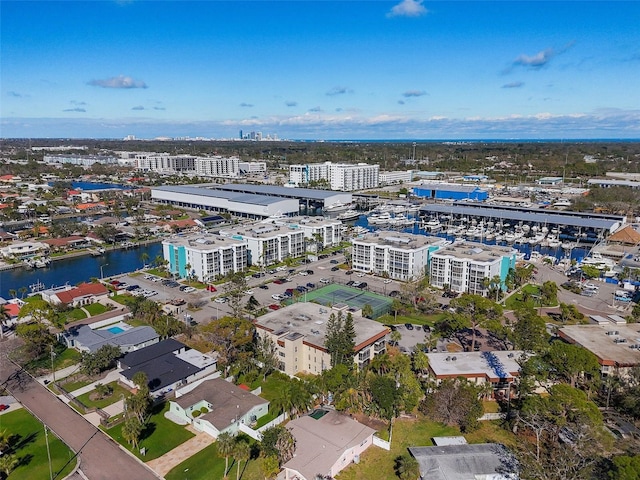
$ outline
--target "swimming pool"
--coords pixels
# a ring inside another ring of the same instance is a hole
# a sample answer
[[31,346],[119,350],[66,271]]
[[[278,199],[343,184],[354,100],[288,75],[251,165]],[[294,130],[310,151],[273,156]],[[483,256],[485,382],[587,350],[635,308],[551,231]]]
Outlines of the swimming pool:
[[119,334],[125,331],[123,328],[116,326],[114,326],[107,329],[108,331],[114,334]]

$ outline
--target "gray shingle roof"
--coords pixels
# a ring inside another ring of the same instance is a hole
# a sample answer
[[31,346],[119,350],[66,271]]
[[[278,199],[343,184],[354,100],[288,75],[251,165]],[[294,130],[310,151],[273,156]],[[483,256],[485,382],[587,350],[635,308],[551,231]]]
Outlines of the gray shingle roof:
[[86,348],[92,353],[96,351],[104,345],[112,345],[122,347],[133,346],[151,341],[159,337],[159,336],[151,326],[145,326],[135,327],[129,330],[119,333],[114,334],[108,330],[92,330],[88,325],[83,325],[69,330],[64,333],[65,338],[69,341],[73,341],[77,346]]

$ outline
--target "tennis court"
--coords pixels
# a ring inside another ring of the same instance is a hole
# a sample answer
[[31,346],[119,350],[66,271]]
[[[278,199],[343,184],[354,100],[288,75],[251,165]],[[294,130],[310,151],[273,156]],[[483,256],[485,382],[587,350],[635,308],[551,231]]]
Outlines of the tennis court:
[[387,297],[381,295],[351,287],[338,284],[331,284],[306,294],[306,301],[312,301],[327,306],[342,303],[346,304],[350,307],[361,309],[368,303],[373,309],[373,318],[376,318],[387,313],[391,310],[392,300]]

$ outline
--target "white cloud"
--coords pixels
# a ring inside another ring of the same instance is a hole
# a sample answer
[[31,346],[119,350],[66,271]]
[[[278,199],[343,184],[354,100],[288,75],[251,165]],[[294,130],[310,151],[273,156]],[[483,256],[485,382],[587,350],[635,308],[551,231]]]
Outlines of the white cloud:
[[428,13],[428,11],[423,5],[423,0],[402,0],[401,2],[393,7],[387,15],[389,17],[396,17],[400,16],[407,17],[416,17],[424,15]]
[[416,97],[427,95],[426,91],[420,90],[411,90],[407,91],[402,94],[405,98]]
[[103,88],[126,89],[142,88],[144,89],[148,88],[144,81],[136,80],[129,76],[120,75],[120,76],[103,79],[95,79],[87,82],[88,85],[101,87]]

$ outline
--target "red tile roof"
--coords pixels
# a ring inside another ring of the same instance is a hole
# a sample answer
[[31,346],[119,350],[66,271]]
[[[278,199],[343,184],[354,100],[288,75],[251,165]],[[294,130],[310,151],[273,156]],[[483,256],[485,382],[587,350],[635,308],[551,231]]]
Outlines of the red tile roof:
[[9,318],[13,318],[18,316],[20,310],[20,306],[18,304],[12,303],[8,303],[4,305],[5,307],[5,312],[8,314]]
[[61,292],[57,294],[58,299],[63,303],[67,304],[73,302],[77,298],[88,296],[92,295],[97,296],[106,294],[109,290],[101,284],[97,283],[82,283],[77,287],[69,290],[65,292]]

